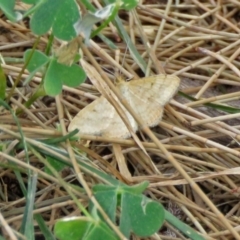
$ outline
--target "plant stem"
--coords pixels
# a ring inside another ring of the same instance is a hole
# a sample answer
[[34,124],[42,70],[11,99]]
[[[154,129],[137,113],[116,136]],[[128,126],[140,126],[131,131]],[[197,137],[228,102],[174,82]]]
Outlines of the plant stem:
[[40,40],[40,37],[38,37],[35,42],[29,57],[26,61],[17,78],[15,82],[14,83],[13,87],[11,89],[10,93],[8,95],[6,100],[9,101],[9,100],[13,94],[16,87],[20,81],[21,79],[21,77],[24,72],[24,71],[29,63],[36,48],[37,47]]
[[[46,95],[46,93],[44,89],[43,84],[41,83],[34,94],[33,94],[27,102],[25,102],[24,106],[27,108],[29,108],[38,98]],[[23,109],[17,109],[16,113],[17,115],[21,113],[22,113]]]

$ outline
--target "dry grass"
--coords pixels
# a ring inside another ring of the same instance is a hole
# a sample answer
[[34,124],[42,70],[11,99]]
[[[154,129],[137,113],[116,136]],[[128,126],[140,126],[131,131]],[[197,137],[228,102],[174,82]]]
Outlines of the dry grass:
[[[133,43],[148,65],[148,74],[164,72],[177,75],[182,79],[180,90],[184,93],[195,97],[197,101],[191,101],[179,96],[175,97],[165,109],[163,120],[155,129],[146,129],[138,135],[143,149],[133,140],[113,140],[100,137],[85,136],[81,138],[91,141],[88,148],[82,143],[72,143],[88,155],[95,166],[129,184],[138,183],[145,180],[151,181],[147,191],[148,195],[164,204],[170,210],[177,211],[183,221],[197,230],[207,239],[240,239],[239,214],[239,169],[240,156],[238,140],[240,140],[239,119],[240,113],[229,114],[212,106],[202,104],[211,103],[232,107],[239,107],[240,86],[239,55],[240,33],[239,16],[240,4],[237,0],[221,1],[208,1],[186,0],[177,5],[168,1],[167,5],[162,0],[160,4],[150,0],[140,4],[136,10],[130,13],[120,12],[120,17]],[[63,130],[74,115],[96,97],[97,90],[87,82],[75,89],[64,87],[64,93],[55,99],[47,98],[38,99],[29,109],[25,109],[23,104],[35,90],[41,78],[37,75],[27,87],[22,87],[21,81],[29,75],[25,72],[9,103],[13,109],[20,108],[25,112],[18,117],[27,142],[38,145],[35,139],[52,138],[63,135],[55,127],[60,123]],[[36,212],[43,214],[50,228],[54,226],[55,220],[62,216],[73,216],[79,214],[79,210],[67,193],[60,188],[56,178],[47,176],[35,155],[31,153],[30,158],[33,171],[39,174],[38,190],[36,198]],[[111,39],[117,46],[119,50],[113,50],[97,38],[92,40],[88,49],[82,46],[86,59],[98,68],[120,71],[127,78],[131,77],[138,78],[144,75],[129,53],[125,54],[126,44],[120,40],[116,28],[112,25],[103,30],[102,34]],[[11,87],[16,79],[24,64],[15,62],[9,62],[8,57],[21,58],[26,48],[30,48],[36,38],[30,31],[26,23],[10,23],[2,16],[0,20],[1,31],[0,52],[6,62],[2,65]],[[11,225],[15,230],[19,230],[25,199],[20,193],[18,183],[12,170],[7,168],[1,168],[1,207],[0,222]],[[19,133],[11,114],[1,108],[0,128],[1,132],[0,137],[1,141],[9,140],[13,142],[0,154],[3,164],[9,159],[22,168],[30,168],[25,162],[25,152],[14,152],[14,148],[18,142]],[[86,175],[78,174],[89,188],[102,180]],[[67,181],[75,181],[78,166],[74,166],[75,171],[67,170],[61,174]],[[48,40],[46,36],[42,36],[38,48],[43,50]],[[171,237],[160,231],[158,239],[176,239]],[[77,193],[83,204],[86,200],[86,195]],[[71,152],[70,146],[67,141],[63,146]],[[107,73],[103,77],[109,85]],[[58,48],[60,44],[57,40],[54,47]],[[176,238],[182,239],[177,231]],[[149,157],[144,153],[143,148],[148,153]],[[157,235],[151,238],[157,239]]]

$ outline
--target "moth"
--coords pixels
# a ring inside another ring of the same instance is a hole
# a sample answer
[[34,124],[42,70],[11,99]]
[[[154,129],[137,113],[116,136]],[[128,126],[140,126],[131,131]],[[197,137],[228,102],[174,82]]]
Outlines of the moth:
[[[140,117],[145,125],[152,127],[157,125],[161,121],[165,105],[167,104],[177,91],[180,83],[180,79],[177,76],[160,74],[153,76],[147,77],[127,82],[123,80],[117,81],[116,86],[122,96]],[[79,128],[79,135],[83,134],[115,138],[129,138],[131,135],[125,124],[113,106],[108,101],[105,97],[101,96],[83,109],[73,118],[68,127],[68,131],[72,131]],[[135,120],[119,101],[118,102],[124,111],[135,133],[138,129],[138,125]],[[93,72],[85,71],[89,77]]]

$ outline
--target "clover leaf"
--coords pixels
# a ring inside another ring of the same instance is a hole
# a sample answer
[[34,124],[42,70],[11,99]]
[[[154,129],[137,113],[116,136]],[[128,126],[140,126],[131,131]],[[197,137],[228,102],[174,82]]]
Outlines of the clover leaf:
[[[94,194],[97,200],[112,221],[116,223],[116,210],[119,205],[121,210],[120,219],[120,229],[123,234],[128,238],[131,232],[133,232],[140,237],[149,236],[155,233],[162,225],[164,221],[164,210],[163,206],[156,202],[142,195],[142,191],[147,187],[148,182],[144,182],[140,184],[135,186],[124,186],[122,185],[117,187],[113,186],[108,186],[100,184],[93,187]],[[92,208],[92,205],[89,207]]]
[[80,18],[80,12],[76,3],[75,0],[47,0],[40,5],[33,14],[33,15],[30,21],[30,25],[31,29],[35,34],[40,35],[47,33],[51,28],[54,36],[58,38],[66,41],[70,40],[76,36],[75,30],[73,26]]
[[[29,72],[34,73],[38,71],[44,70],[45,72],[43,80],[44,82],[44,87],[46,94],[51,96],[55,96],[61,92],[63,84],[70,87],[76,87],[86,80],[86,75],[84,71],[80,66],[75,63],[69,66],[59,63],[56,58],[47,56],[40,51],[36,50],[33,54],[27,68]],[[24,55],[25,63],[30,56],[32,50],[27,50]]]

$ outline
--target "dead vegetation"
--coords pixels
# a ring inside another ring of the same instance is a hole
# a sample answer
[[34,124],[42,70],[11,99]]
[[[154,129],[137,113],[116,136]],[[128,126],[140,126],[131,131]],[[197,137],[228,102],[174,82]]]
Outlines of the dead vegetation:
[[[151,182],[146,192],[151,198],[161,202],[170,211],[174,212],[181,220],[194,228],[207,239],[240,239],[239,214],[239,171],[240,153],[239,149],[240,131],[239,119],[240,73],[239,68],[240,38],[240,4],[237,0],[219,1],[200,1],[194,0],[174,2],[170,1],[149,1],[142,2],[136,10],[129,13],[121,11],[119,15],[125,28],[136,48],[149,66],[147,75],[162,73],[178,75],[181,79],[180,91],[195,98],[190,100],[179,93],[165,108],[164,117],[158,127],[151,129],[145,128],[137,134],[140,144],[132,139],[118,139],[114,140],[101,137],[81,136],[86,142],[72,142],[72,144],[86,154],[95,166],[127,184],[135,184],[145,180]],[[22,105],[34,92],[41,79],[37,74],[27,87],[20,84],[29,74],[24,71],[9,103],[13,110],[19,108],[24,112],[18,116],[26,141],[37,146],[36,139],[53,138],[66,134],[66,127],[77,112],[97,97],[97,90],[88,81],[75,89],[64,87],[63,93],[54,99],[47,97],[37,99],[28,110]],[[102,31],[103,35],[111,39],[119,49],[113,50],[98,38],[91,40],[89,46],[81,45],[86,59],[98,70],[102,68],[105,72],[103,78],[109,84],[108,78],[113,78],[106,70],[123,74],[126,79],[132,77],[136,79],[145,76],[136,62],[126,49],[126,44],[121,40],[115,27],[111,24]],[[47,176],[44,172],[43,164],[34,154],[30,154],[30,161],[33,171],[39,174],[37,189],[35,212],[42,214],[49,227],[53,228],[56,218],[78,215],[80,211],[66,191],[61,188],[56,178]],[[8,94],[16,81],[23,66],[21,59],[25,50],[31,48],[36,38],[29,29],[27,22],[11,23],[2,15],[0,21],[1,33],[0,48],[4,71],[8,78]],[[12,169],[1,166],[1,212],[0,223],[19,231],[25,200],[19,189],[19,184]],[[20,133],[10,112],[1,107],[0,126],[0,138],[2,143],[10,140],[11,144],[0,153],[2,165],[10,161],[24,169],[28,168],[24,152],[13,151],[19,141]],[[150,239],[185,239],[168,225],[168,232],[161,231]],[[68,182],[76,181],[76,165],[73,170],[68,168],[60,174]],[[89,187],[102,181],[96,177],[78,173]],[[38,48],[42,50],[46,47],[48,36],[42,36]],[[85,193],[77,196],[84,202],[87,198]],[[70,151],[70,143],[62,143],[64,148]],[[54,44],[55,49],[60,46],[60,42],[56,40]],[[56,130],[60,122],[63,132]],[[16,58],[15,62],[8,58]],[[66,161],[74,161],[71,157]],[[38,148],[45,148],[39,144]]]

